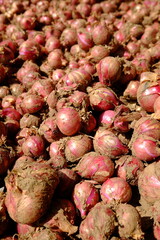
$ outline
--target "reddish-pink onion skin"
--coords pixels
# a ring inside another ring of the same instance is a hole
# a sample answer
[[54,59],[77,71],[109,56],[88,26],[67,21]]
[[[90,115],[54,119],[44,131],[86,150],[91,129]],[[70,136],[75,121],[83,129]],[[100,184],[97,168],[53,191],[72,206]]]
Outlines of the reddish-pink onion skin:
[[155,224],[154,222],[153,229],[153,233],[156,240],[160,240],[160,227],[158,222],[156,222]]
[[[90,211],[84,220],[81,222],[79,230],[80,236],[82,240],[97,240],[97,239],[101,240],[109,238],[107,239],[109,239],[111,235],[114,231],[115,227],[115,214],[108,205],[107,205],[101,201],[95,205]],[[97,221],[97,216],[101,216],[101,221]]]
[[45,47],[48,52],[54,51],[52,50],[59,48],[60,48],[60,44],[61,46],[60,41],[57,37],[53,36],[51,36],[46,40]]
[[158,142],[159,141],[151,137],[144,134],[141,134],[132,142],[131,147],[132,155],[137,157],[139,159],[143,161],[147,161],[147,162],[155,160],[156,158],[160,156],[160,150]]
[[65,157],[64,148],[65,150],[65,139],[63,142],[63,138],[62,140],[52,142],[49,147],[49,153],[50,157],[59,156]]
[[46,101],[48,105],[51,109],[55,109],[58,99],[57,93],[54,89],[53,91],[49,93],[46,99]]
[[11,107],[7,107],[9,108],[4,108],[1,113],[1,116],[6,118],[7,119],[11,119],[19,121],[21,117],[21,114],[15,109]]
[[22,93],[16,100],[16,108],[18,112],[23,115],[25,113],[33,113],[37,112],[42,109],[42,108],[44,104],[44,100],[41,96],[34,94],[26,94],[25,92],[24,96]]
[[147,82],[143,82],[139,85],[137,93],[137,98],[138,102],[142,108],[148,112],[154,113],[154,104],[156,100],[159,96],[160,92],[160,86],[159,82],[158,82],[154,84],[152,82],[148,81]]
[[114,164],[109,157],[105,155],[101,155],[95,152],[91,151],[91,152],[85,154],[80,160],[74,169],[81,177],[97,181],[97,182],[102,183],[112,176],[114,172]]
[[99,121],[98,121],[100,125],[105,126],[107,128],[109,128],[113,126],[114,119],[116,115],[116,112],[113,110],[107,110],[103,112],[102,112],[99,117]]
[[142,161],[133,156],[129,155],[124,155],[126,156],[123,156],[116,161],[117,172],[117,176],[122,178],[126,181],[131,185],[137,185],[138,177],[141,172],[144,168],[144,165]]
[[157,120],[149,116],[145,116],[147,117],[142,117],[138,120],[136,122],[134,126],[134,131],[132,136],[132,138],[134,134],[135,137],[141,134],[144,134],[145,136],[149,136],[155,139],[159,140],[160,138],[160,122]]
[[159,173],[160,161],[158,160],[146,166],[139,176],[138,181],[138,189],[141,197],[140,202],[145,209],[146,204],[142,204],[146,202],[150,205],[152,205],[157,201],[159,201],[160,189],[160,182]]
[[91,90],[89,93],[90,104],[93,110],[100,111],[104,111],[114,109],[119,103],[118,97],[116,95],[113,90],[108,87],[104,88],[105,87],[99,87],[99,88]]
[[35,157],[41,156],[44,153],[45,147],[44,141],[42,137],[38,135],[29,136],[22,145],[22,150],[26,156]]
[[51,93],[54,88],[53,84],[52,83],[49,79],[43,79],[41,80],[35,81],[32,86],[30,90],[35,94],[39,95],[45,98],[46,97]]
[[65,47],[70,47],[75,44],[77,43],[77,34],[75,29],[73,28],[65,28],[62,33],[60,38],[61,44]]
[[80,91],[76,90],[78,91],[74,91],[73,94],[72,93],[69,97],[69,102],[70,102],[76,107],[78,107],[83,108],[83,107],[87,109],[89,106],[90,105],[89,98],[88,94],[84,92]]
[[34,227],[30,225],[26,224],[17,223],[16,229],[17,227],[17,233],[21,236],[35,231],[35,227]]
[[99,79],[100,82],[105,84],[109,86],[111,85],[119,79],[121,74],[121,66],[120,62],[117,58],[110,56],[103,58],[97,65],[97,72]]
[[19,54],[20,58],[22,58],[24,60],[33,60],[37,59],[40,55],[40,46],[34,41],[29,39],[23,42],[22,43],[19,48]]
[[[88,72],[82,67],[81,67],[77,69],[74,69],[70,72],[65,75],[59,82],[60,86],[62,85],[63,86],[67,86],[72,88],[75,89],[82,91],[85,91],[86,88],[90,83],[92,79],[92,78],[89,72]],[[58,85],[57,83],[57,87],[58,89]]]
[[82,219],[86,217],[91,208],[95,206],[99,201],[99,194],[98,190],[91,181],[84,180],[76,184],[73,191],[73,196],[72,196],[74,204],[76,205],[76,207],[80,212],[81,217]]
[[130,201],[132,196],[132,191],[130,186],[123,178],[117,177],[113,177],[108,179],[102,184],[101,190],[100,188],[100,193],[102,200],[106,203],[108,203],[116,201],[123,203],[126,203]]
[[64,107],[57,112],[56,117],[57,125],[60,130],[64,135],[71,136],[75,134],[80,130],[81,124],[81,118],[79,114],[76,109],[68,107]]
[[96,131],[93,142],[94,150],[99,153],[103,155],[106,155],[111,158],[114,159],[123,155],[127,154],[129,151],[128,147],[122,143],[122,141],[111,131],[105,128],[101,127]]
[[69,162],[75,162],[79,160],[84,154],[90,151],[91,151],[92,147],[92,140],[89,136],[80,134],[72,137],[66,141],[65,150],[65,156]]
[[94,44],[93,41],[91,34],[84,28],[82,28],[78,30],[77,34],[77,38],[78,44],[82,50],[87,51],[92,47],[93,47]]

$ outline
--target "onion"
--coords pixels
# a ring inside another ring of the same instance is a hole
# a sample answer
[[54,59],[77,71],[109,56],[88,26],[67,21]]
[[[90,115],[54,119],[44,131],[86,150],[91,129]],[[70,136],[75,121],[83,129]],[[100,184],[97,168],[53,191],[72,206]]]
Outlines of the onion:
[[60,232],[67,233],[70,235],[75,233],[77,230],[77,226],[74,226],[75,219],[76,213],[75,208],[73,204],[70,200],[66,199],[54,199],[52,202],[50,209],[50,211],[46,214],[42,220],[42,226],[43,226],[50,229],[55,229]]
[[44,153],[45,147],[44,141],[42,137],[38,135],[29,136],[24,142],[22,145],[22,150],[26,156],[35,157],[41,156]]
[[92,47],[93,47],[94,44],[93,41],[91,34],[84,28],[80,28],[79,30],[78,28],[77,37],[78,44],[82,50],[87,51]]
[[154,112],[154,103],[155,101],[158,97],[160,93],[160,86],[159,82],[155,82],[154,85],[152,82],[148,81],[140,83],[139,88],[138,86],[137,97],[138,103],[148,112]]
[[99,195],[98,191],[94,185],[91,181],[85,181],[87,180],[83,181],[82,181],[76,184],[73,191],[73,200],[76,207],[80,212],[81,217],[82,219],[86,217],[91,208],[95,206],[99,201]]
[[141,134],[146,135],[144,136],[149,136],[155,139],[159,140],[160,138],[160,122],[158,120],[154,119],[151,117],[142,117],[138,120],[137,121],[134,126],[134,132],[132,136],[132,139],[135,135],[135,137],[140,135]]
[[76,89],[82,91],[84,91],[91,81],[91,77],[90,73],[83,69],[83,67],[79,68],[75,70],[73,70],[64,76],[61,80],[60,82],[59,80],[59,84],[65,86],[69,86],[71,88]]
[[157,98],[154,103],[154,107],[153,105],[154,109],[155,116],[158,116],[155,118],[159,119],[160,106],[159,108],[160,104],[160,96],[158,97]]
[[108,110],[113,109],[119,104],[119,101],[116,95],[112,89],[108,87],[104,88],[102,87],[98,87],[100,88],[94,89],[94,88],[90,90],[89,94],[90,104],[93,110],[100,111],[104,111]]
[[114,117],[115,119],[116,113],[114,110],[105,110],[107,111],[102,112],[99,117],[99,124],[107,128],[113,127]]
[[65,139],[61,138],[63,139],[58,140],[60,141],[55,141],[50,144],[49,150],[49,154],[51,158],[56,156],[60,156],[64,157],[65,156],[64,152],[65,144]]
[[91,32],[93,40],[96,45],[107,44],[109,42],[110,38],[110,32],[108,30],[106,25],[104,24],[98,24],[94,26],[92,31]]
[[14,59],[15,55],[14,57],[14,53],[9,47],[5,46],[0,46],[0,64],[9,64],[10,61]]
[[95,152],[91,151],[91,152],[84,154],[84,155],[80,160],[74,169],[81,177],[97,181],[97,182],[102,183],[112,176],[114,172],[114,164],[108,156],[99,154]]
[[15,109],[11,107],[7,107],[9,108],[4,108],[1,112],[1,116],[6,118],[7,119],[11,119],[19,121],[21,117],[21,114]]
[[27,113],[23,115],[20,120],[20,127],[21,129],[25,128],[29,128],[33,126],[38,127],[40,123],[40,118],[38,118],[38,117],[31,114],[30,114]]
[[[93,239],[91,240],[110,238],[110,237],[114,231],[115,227],[115,214],[108,205],[104,204],[101,200],[101,202],[97,203],[90,211],[86,218],[81,222],[79,231],[81,239],[84,240],[88,240]],[[100,221],[97,221],[97,216],[102,216],[102,217]]]
[[95,45],[97,46],[93,46],[90,50],[90,55],[87,57],[90,59],[94,62],[98,63],[100,60],[108,56],[109,54],[109,50],[106,46],[100,45]]
[[42,97],[35,94],[26,94],[24,95],[22,94],[17,98],[16,103],[16,108],[18,112],[23,115],[25,113],[34,113],[42,109],[42,108],[44,104],[44,99]]
[[[121,238],[130,238],[130,237],[134,239],[138,237],[139,238],[143,238],[144,234],[142,231],[141,222],[141,217],[135,207],[129,204],[119,204],[119,205],[116,210],[116,214],[118,221],[118,231]],[[127,224],[130,223],[129,225]]]
[[45,98],[46,97],[51,93],[54,88],[52,82],[51,83],[50,79],[46,78],[47,79],[43,78],[45,79],[38,80],[34,82],[30,90],[35,94],[39,95]]
[[63,135],[60,132],[56,123],[56,118],[54,117],[48,117],[50,118],[46,118],[41,124],[39,128],[39,134],[43,136],[47,141],[51,143],[52,142],[56,140],[61,139],[59,138]]
[[2,107],[5,108],[13,107],[14,106],[16,101],[16,97],[12,95],[8,95],[4,96],[4,98],[2,100]]
[[144,134],[140,134],[135,140],[134,139],[131,145],[132,155],[136,156],[139,159],[143,161],[151,161],[159,157],[160,155],[160,150],[159,145],[157,140],[151,137]]
[[117,172],[117,176],[122,178],[127,181],[130,185],[137,185],[137,183],[139,175],[144,168],[144,165],[142,161],[135,157],[130,155],[125,155],[127,156],[123,156],[116,161]]
[[138,88],[140,84],[140,82],[135,80],[131,80],[128,84],[124,92],[123,91],[123,96],[127,98],[127,99],[136,100],[137,98],[137,94]]
[[97,131],[94,137],[93,143],[95,151],[103,155],[106,155],[113,159],[118,157],[124,154],[127,154],[129,151],[128,147],[124,145],[121,141],[113,132],[102,127],[100,127]]
[[61,44],[65,47],[70,47],[77,43],[77,37],[76,30],[73,28],[65,28],[62,33],[60,38]]
[[[141,203],[143,208],[145,209],[149,207],[155,203],[157,201],[159,201],[159,196],[160,192],[159,185],[160,187],[159,175],[159,171],[160,161],[156,161],[152,163],[151,163],[145,167],[143,171],[141,173],[138,179],[138,187],[141,199],[140,198],[140,203]],[[148,205],[144,203],[148,203],[150,205]],[[152,212],[151,208],[150,209]],[[149,210],[148,212],[150,212]]]
[[75,162],[79,160],[85,153],[89,152],[92,148],[92,139],[85,135],[80,134],[80,135],[75,136],[70,138],[70,139],[66,141],[65,150],[65,156],[69,162]]
[[81,119],[79,114],[76,109],[69,107],[64,107],[57,112],[56,117],[57,125],[61,132],[65,135],[71,136],[75,134],[80,130],[81,124]]
[[100,82],[105,84],[109,86],[111,85],[119,79],[121,74],[121,65],[119,60],[118,59],[114,57],[109,56],[104,58],[97,64],[97,71],[99,79]]
[[100,188],[100,193],[102,200],[106,203],[110,203],[115,201],[123,203],[127,203],[131,199],[132,195],[132,191],[130,186],[123,178],[117,177],[113,177],[108,179],[102,184],[101,190]]
[[19,48],[19,54],[20,58],[22,58],[24,60],[33,60],[37,59],[40,55],[41,51],[40,53],[40,48],[39,44],[38,44],[32,40],[29,39],[23,42],[22,43]]

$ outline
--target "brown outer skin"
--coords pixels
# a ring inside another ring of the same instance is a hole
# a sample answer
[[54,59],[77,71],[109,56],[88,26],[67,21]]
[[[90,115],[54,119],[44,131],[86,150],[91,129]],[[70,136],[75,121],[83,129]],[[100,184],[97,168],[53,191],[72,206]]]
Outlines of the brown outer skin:
[[93,207],[85,219],[81,222],[79,232],[80,236],[82,240],[109,240],[111,235],[113,232],[115,228],[115,216],[114,212],[110,209],[108,205],[102,202],[99,202]]
[[23,235],[18,237],[18,240],[63,240],[63,238],[59,233],[51,231],[50,229],[45,229],[41,228],[43,229],[39,228],[38,230],[38,227],[36,231],[29,234]]
[[131,237],[131,238],[136,240],[141,239],[143,239],[143,233],[141,229],[141,219],[139,214],[135,207],[129,204],[119,204],[118,208],[116,210],[116,214],[118,222],[118,230],[120,237],[124,238],[128,238],[127,239]]
[[144,202],[145,200],[148,204],[153,205],[160,197],[160,161],[158,161],[150,164],[141,172],[139,176],[138,183],[139,192],[141,197],[140,202],[143,206],[145,208]]
[[59,181],[58,175],[53,168],[48,165],[50,164],[42,163],[38,163],[34,162],[28,164],[21,168],[10,171],[5,179],[5,182],[7,190],[5,202],[6,207],[9,214],[12,219],[16,222],[24,224],[30,224],[36,221],[45,213],[48,208],[54,193],[54,191]]
[[75,233],[78,229],[78,227],[74,225],[75,221],[76,211],[75,213],[75,208],[73,204],[70,200],[66,199],[54,199],[51,204],[51,206],[46,214],[38,223],[38,225],[46,227],[58,232],[65,232],[69,234],[70,235]]

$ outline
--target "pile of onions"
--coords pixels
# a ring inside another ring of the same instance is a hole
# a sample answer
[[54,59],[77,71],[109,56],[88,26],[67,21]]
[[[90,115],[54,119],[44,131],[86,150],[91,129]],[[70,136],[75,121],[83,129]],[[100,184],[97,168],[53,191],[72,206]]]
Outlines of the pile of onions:
[[[143,239],[160,239],[159,177],[160,173],[159,163],[160,159],[160,19],[160,9],[159,0],[124,1],[118,0],[58,0],[24,0],[0,0],[0,155],[0,190],[2,197],[7,196],[6,202],[2,198],[2,208],[0,214],[7,223],[4,228],[0,222],[1,239],[47,239],[68,239],[93,240],[130,238],[134,240]],[[54,171],[57,179],[52,201],[47,202],[47,191],[51,189],[50,181],[52,177],[47,172],[43,171],[43,166]],[[26,225],[17,219],[22,216],[33,217],[23,213],[23,209],[32,209],[33,201],[38,203],[33,209],[34,222],[28,219]],[[30,171],[37,181],[29,188]],[[43,196],[44,203],[40,210],[40,200],[36,200]],[[127,219],[134,222],[127,229]],[[42,192],[38,189],[42,185],[47,187]],[[145,217],[149,217],[148,224]],[[18,210],[20,202],[22,207]]]

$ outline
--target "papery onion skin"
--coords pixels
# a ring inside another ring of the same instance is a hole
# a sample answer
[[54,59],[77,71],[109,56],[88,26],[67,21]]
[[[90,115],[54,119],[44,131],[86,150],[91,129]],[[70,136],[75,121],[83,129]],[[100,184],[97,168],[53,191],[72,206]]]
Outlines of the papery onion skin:
[[102,127],[100,127],[97,131],[94,137],[93,144],[95,151],[103,155],[106,155],[113,159],[114,159],[124,154],[126,154],[129,152],[129,148],[125,145],[122,142],[113,132],[109,130]]
[[104,58],[98,63],[97,67],[97,71],[99,79],[100,82],[105,84],[109,86],[111,85],[119,79],[121,74],[121,65],[118,59],[111,56],[109,56]]
[[[105,204],[101,201],[95,205],[91,210],[85,219],[81,222],[79,231],[81,239],[84,240],[88,240],[92,239],[93,240],[109,238],[114,231],[115,227],[115,215],[113,211]],[[97,221],[97,216],[101,216],[101,220],[99,221]]]
[[146,135],[141,134],[134,140],[133,141],[131,145],[132,155],[136,156],[140,160],[149,162],[153,160],[154,160],[160,156],[160,149],[158,143],[159,142],[155,139]]
[[90,152],[85,154],[84,155],[80,160],[74,169],[81,177],[97,181],[97,182],[102,183],[105,181],[114,174],[114,164],[110,158],[108,156],[99,154],[93,151]]
[[114,202],[115,201],[123,203],[126,203],[130,201],[132,196],[132,191],[130,185],[123,179],[119,177],[114,177],[110,178],[103,183],[101,189],[100,188],[100,193],[102,200],[106,203]]
[[60,130],[64,135],[71,136],[75,134],[80,130],[81,124],[81,119],[79,113],[74,108],[64,107],[57,112],[56,117],[57,125]]
[[91,208],[95,206],[99,201],[99,195],[98,191],[92,182],[93,181],[88,181],[84,180],[86,181],[82,181],[76,184],[73,191],[73,199],[74,203],[80,212],[81,216],[82,219],[86,217]]

